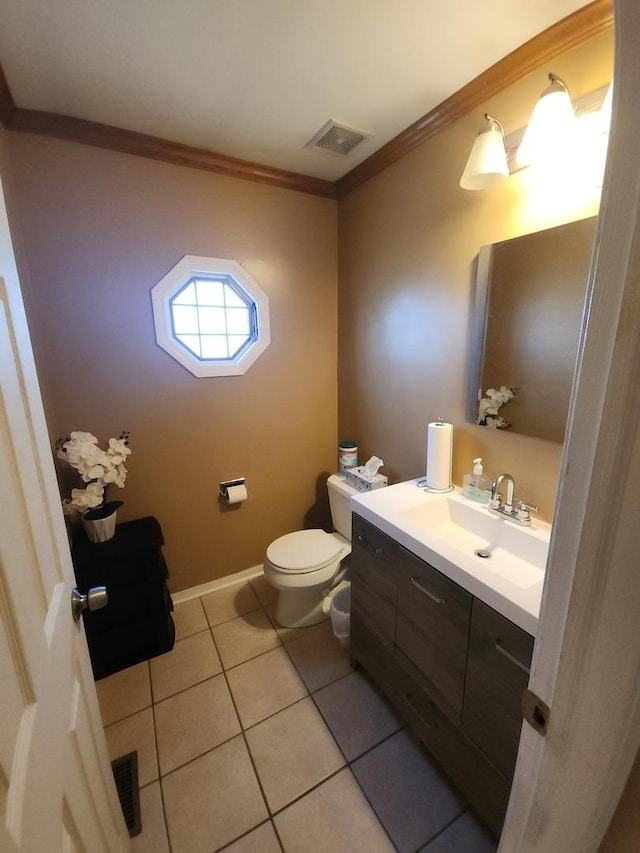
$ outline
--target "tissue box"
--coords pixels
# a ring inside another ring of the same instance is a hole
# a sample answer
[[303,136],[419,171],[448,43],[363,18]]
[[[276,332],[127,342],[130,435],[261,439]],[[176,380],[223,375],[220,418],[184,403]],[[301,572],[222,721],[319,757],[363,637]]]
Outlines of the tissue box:
[[360,492],[365,492],[375,490],[384,487],[388,485],[388,477],[377,472],[372,483],[364,479],[360,475],[365,466],[359,466],[346,470],[346,481],[348,485]]

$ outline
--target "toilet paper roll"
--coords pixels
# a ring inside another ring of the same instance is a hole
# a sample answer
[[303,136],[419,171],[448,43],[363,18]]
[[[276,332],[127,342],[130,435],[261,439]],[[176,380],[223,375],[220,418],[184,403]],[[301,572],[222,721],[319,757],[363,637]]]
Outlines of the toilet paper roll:
[[227,503],[232,504],[240,503],[247,500],[248,495],[246,485],[241,484],[227,487]]
[[452,424],[439,421],[427,424],[427,447],[426,486],[431,489],[438,490],[449,490],[451,486],[452,464],[452,449],[453,429]]

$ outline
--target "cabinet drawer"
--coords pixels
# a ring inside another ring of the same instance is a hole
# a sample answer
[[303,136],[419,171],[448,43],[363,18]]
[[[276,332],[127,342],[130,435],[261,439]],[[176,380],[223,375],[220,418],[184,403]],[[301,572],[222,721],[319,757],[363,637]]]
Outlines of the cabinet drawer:
[[396,706],[401,714],[410,724],[420,740],[451,781],[468,800],[473,803],[474,808],[498,838],[501,832],[510,794],[510,783],[486,758],[472,742],[441,710],[422,689],[405,674],[403,682],[396,690]]
[[352,551],[350,564],[351,590],[351,612],[362,617],[392,648],[395,640],[397,587],[395,563],[400,548],[395,542],[363,519],[354,514],[353,521]]
[[400,576],[398,594],[398,611],[396,631],[396,654],[399,661],[409,673],[436,701],[455,723],[459,724],[461,719],[472,596],[441,573],[403,548],[400,548]]
[[529,669],[535,639],[479,600],[475,599],[473,605],[462,725],[464,730],[508,779],[512,779],[516,760],[522,723],[521,700],[529,679]]

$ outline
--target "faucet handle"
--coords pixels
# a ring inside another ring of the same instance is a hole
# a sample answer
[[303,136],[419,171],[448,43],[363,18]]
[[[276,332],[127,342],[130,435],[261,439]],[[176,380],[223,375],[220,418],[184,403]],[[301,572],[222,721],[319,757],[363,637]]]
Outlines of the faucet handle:
[[524,522],[530,522],[530,510],[535,512],[539,512],[539,506],[529,504],[524,501],[518,499],[516,502],[518,504],[518,508],[516,512],[516,517],[519,521]]
[[489,504],[492,509],[499,509],[502,505],[502,497],[500,493],[496,492],[494,496],[492,496],[490,500],[490,504]]

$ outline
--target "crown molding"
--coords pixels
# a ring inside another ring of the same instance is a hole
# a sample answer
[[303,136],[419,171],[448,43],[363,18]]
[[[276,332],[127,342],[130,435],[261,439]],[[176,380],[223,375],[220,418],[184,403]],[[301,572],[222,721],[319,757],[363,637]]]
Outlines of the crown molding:
[[9,129],[22,132],[50,136],[169,163],[198,169],[228,176],[334,199],[336,195],[335,183],[235,158],[152,136],[90,121],[47,112],[15,108],[8,125]]
[[596,0],[536,36],[499,61],[414,123],[337,181],[337,198],[343,197],[405,156],[428,139],[444,129],[466,113],[484,104],[487,100],[547,63],[554,58],[612,28],[613,24],[613,0]]
[[408,154],[412,150],[468,112],[552,59],[610,29],[613,25],[613,0],[596,0],[536,36],[492,66],[410,126],[337,181],[333,182],[230,157],[207,150],[107,125],[53,113],[20,108],[15,104],[4,73],[0,65],[0,124],[9,130],[49,136],[251,181],[331,199],[343,197]]

